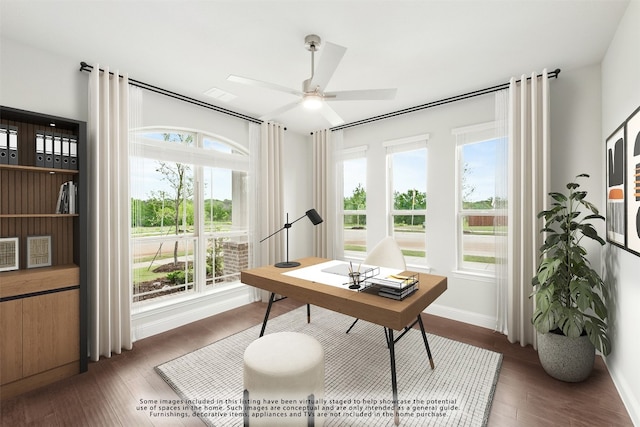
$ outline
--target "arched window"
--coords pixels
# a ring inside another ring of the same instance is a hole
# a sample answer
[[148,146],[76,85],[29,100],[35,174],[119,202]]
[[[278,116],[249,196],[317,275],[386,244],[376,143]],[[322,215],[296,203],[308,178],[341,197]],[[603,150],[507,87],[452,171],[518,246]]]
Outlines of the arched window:
[[195,130],[172,128],[142,128],[132,132],[132,154],[130,158],[131,178],[131,223],[133,279],[133,303],[140,304],[152,300],[173,298],[198,293],[239,281],[239,271],[249,266],[248,185],[247,181],[250,165],[249,153],[244,147],[220,136]]

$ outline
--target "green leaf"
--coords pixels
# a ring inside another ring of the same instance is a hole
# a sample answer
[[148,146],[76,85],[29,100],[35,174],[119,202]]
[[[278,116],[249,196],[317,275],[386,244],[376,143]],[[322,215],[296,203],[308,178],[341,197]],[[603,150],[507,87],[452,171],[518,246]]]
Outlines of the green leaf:
[[601,215],[599,215],[596,211],[596,213],[588,215],[584,217],[584,220],[598,219],[605,220],[605,218]]
[[579,191],[573,193],[570,198],[576,200],[580,201],[584,199],[587,195],[587,192],[585,191]]
[[555,200],[559,202],[564,202],[568,199],[567,198],[564,194],[556,192],[552,192],[548,194]]
[[[558,306],[557,302],[552,302],[549,304],[550,300],[543,296],[543,298],[539,300],[540,302],[545,301],[545,303],[538,303],[532,318],[532,322],[534,326],[539,332],[544,333],[548,332],[557,328],[557,318]],[[536,300],[540,295],[541,294],[536,294]]]
[[579,227],[581,231],[586,237],[587,237],[593,240],[598,241],[601,245],[605,244],[604,240],[600,237],[594,227],[590,224],[583,224]]
[[591,317],[585,322],[585,330],[591,342],[594,346],[597,349],[604,355],[610,354],[611,350],[611,344],[607,334],[607,325],[599,319]]
[[592,304],[593,297],[593,293],[587,281],[580,279],[570,282],[570,291],[572,299],[576,304],[579,309],[584,312],[590,308]]
[[557,271],[558,267],[561,263],[561,260],[557,259],[547,258],[541,262],[536,275],[539,283],[543,285],[547,283],[550,277],[554,275]]
[[580,185],[576,183],[570,182],[572,183],[568,183],[566,186],[567,189],[573,190],[579,187]]
[[[599,212],[597,208],[592,203],[585,201],[587,200],[582,200],[582,204],[595,214],[598,214]],[[600,218],[604,220],[604,217],[600,217]]]
[[583,315],[577,310],[573,308],[569,308],[571,309],[566,309],[562,312],[559,320],[558,325],[565,335],[569,337],[579,337],[582,333],[584,329],[584,324]]

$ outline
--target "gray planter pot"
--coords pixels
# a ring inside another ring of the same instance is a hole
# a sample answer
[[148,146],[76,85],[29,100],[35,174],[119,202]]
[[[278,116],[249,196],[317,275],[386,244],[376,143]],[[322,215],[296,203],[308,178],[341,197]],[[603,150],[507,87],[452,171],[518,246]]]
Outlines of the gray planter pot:
[[551,376],[557,379],[568,382],[579,382],[585,380],[590,374],[593,368],[595,359],[595,349],[589,339],[586,335],[575,338],[570,338],[563,335],[555,334],[550,332],[544,334],[538,333],[537,338],[538,352],[540,361],[545,371]]

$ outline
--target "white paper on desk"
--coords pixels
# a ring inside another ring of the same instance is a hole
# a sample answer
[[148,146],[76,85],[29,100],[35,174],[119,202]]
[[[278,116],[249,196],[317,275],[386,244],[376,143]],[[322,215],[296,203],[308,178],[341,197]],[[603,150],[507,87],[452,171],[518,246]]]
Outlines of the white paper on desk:
[[[322,270],[332,269],[333,271],[336,266],[344,265],[349,267],[349,263],[344,261],[333,260],[283,273],[285,275],[322,284],[348,289],[349,279],[343,275],[325,271]],[[401,273],[402,270],[380,267],[380,273],[378,277],[386,277],[392,275]]]

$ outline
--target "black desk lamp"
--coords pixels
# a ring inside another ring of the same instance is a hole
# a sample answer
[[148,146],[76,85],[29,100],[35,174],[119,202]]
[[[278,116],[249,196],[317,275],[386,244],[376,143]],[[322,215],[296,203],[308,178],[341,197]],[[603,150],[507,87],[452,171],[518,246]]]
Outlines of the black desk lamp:
[[289,224],[288,219],[288,212],[287,215],[287,221],[282,228],[276,231],[270,235],[259,241],[262,242],[273,236],[286,228],[286,261],[276,263],[275,266],[281,268],[286,268],[295,267],[300,265],[300,263],[293,261],[289,261],[288,244],[289,243],[288,232],[292,225],[306,216],[314,224],[312,225],[317,225],[323,222],[322,218],[315,209],[310,209],[302,216]]

